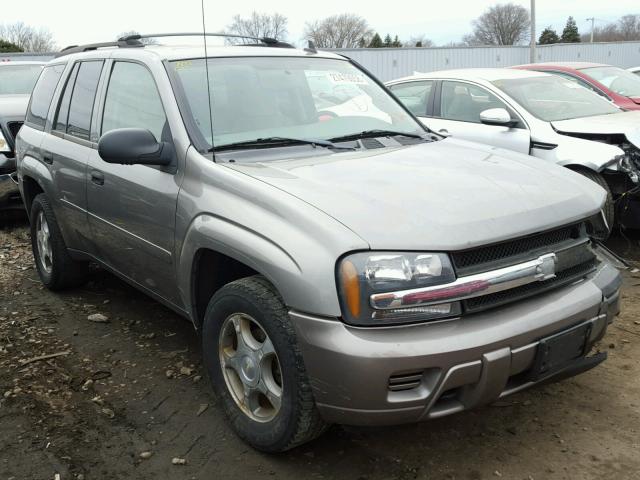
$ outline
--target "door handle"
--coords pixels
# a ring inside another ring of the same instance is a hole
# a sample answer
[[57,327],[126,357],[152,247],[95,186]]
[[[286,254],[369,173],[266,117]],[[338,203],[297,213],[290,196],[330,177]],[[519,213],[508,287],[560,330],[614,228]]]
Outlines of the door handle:
[[53,164],[53,157],[50,155],[45,155],[47,154],[43,155],[43,161],[48,164]]
[[91,182],[97,185],[104,185],[104,174],[101,172],[96,170],[92,170],[90,176],[91,178]]

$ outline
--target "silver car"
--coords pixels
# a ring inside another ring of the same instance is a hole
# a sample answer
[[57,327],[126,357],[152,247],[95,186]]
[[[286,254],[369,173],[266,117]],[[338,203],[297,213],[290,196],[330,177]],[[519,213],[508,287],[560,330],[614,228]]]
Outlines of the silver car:
[[606,192],[581,176],[533,157],[430,134],[381,84],[349,60],[334,53],[300,50],[270,39],[255,39],[256,45],[192,47],[148,46],[136,35],[117,42],[71,48],[46,66],[35,88],[17,144],[19,185],[29,213],[35,263],[42,282],[53,291],[78,285],[86,279],[87,262],[95,262],[190,320],[201,335],[203,358],[220,403],[236,433],[257,449],[279,452],[315,438],[330,424],[385,425],[427,420],[482,405],[542,382],[560,380],[602,363],[607,353],[590,353],[619,310],[620,274],[600,256],[597,241],[606,229],[602,212]]
[[[640,210],[637,197],[624,195],[637,190],[640,174],[640,111],[625,112],[603,98],[577,83],[562,77],[540,72],[509,69],[463,69],[415,75],[386,83],[392,92],[430,129],[441,134],[474,141],[531,155],[571,169],[586,176],[607,190],[608,198],[605,210],[608,223],[613,226],[615,215],[615,200],[624,196],[624,201],[619,203],[619,211],[628,213],[619,221],[629,227],[640,228]],[[631,203],[635,208],[628,214]]]

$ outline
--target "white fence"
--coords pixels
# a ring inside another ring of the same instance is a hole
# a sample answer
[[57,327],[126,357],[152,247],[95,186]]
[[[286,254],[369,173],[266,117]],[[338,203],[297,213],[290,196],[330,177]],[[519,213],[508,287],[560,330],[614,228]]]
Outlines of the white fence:
[[[458,47],[418,48],[337,49],[332,51],[348,56],[368,69],[382,81],[386,81],[413,74],[414,71],[425,72],[456,68],[487,67],[506,67],[521,64],[529,63],[529,46],[506,46],[504,47]],[[560,61],[584,61],[610,64],[625,68],[640,66],[640,42],[616,42],[612,43],[595,43],[563,44],[538,46],[536,50],[537,62]]]
[[[504,47],[462,47],[408,48],[352,49],[342,49],[332,50],[354,59],[383,81],[389,80],[413,74],[414,71],[425,72],[445,69],[479,67],[506,67],[520,64],[529,63],[529,46],[506,46]],[[558,61],[586,61],[610,64],[626,68],[640,65],[640,42],[615,42],[611,43],[594,43],[564,44],[537,46],[537,62]],[[37,60],[50,60],[54,54],[32,54],[26,53],[0,54],[0,61]]]

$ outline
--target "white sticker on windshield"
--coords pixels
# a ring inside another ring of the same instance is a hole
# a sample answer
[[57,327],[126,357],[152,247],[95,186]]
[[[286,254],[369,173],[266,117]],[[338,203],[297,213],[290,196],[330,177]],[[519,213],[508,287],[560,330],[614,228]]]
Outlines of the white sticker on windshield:
[[569,88],[575,89],[584,88],[580,84],[573,82],[565,82],[564,85]]
[[354,84],[367,85],[368,83],[366,79],[363,75],[355,73],[347,73],[333,72],[329,72],[327,75],[330,81],[335,84]]

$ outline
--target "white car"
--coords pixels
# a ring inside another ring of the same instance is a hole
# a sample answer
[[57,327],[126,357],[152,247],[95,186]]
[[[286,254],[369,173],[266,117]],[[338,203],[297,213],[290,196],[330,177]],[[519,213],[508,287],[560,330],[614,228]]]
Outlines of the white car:
[[640,76],[640,66],[638,67],[634,67],[627,69],[631,72],[639,76]]
[[442,135],[473,141],[532,155],[572,169],[600,184],[608,193],[606,213],[609,226],[613,226],[616,199],[624,196],[624,202],[619,202],[619,221],[628,227],[640,228],[640,215],[630,213],[631,207],[640,206],[634,196],[625,194],[637,190],[640,173],[640,111],[625,112],[602,97],[572,81],[547,73],[510,69],[463,69],[413,75],[386,83],[392,92],[431,130]]

